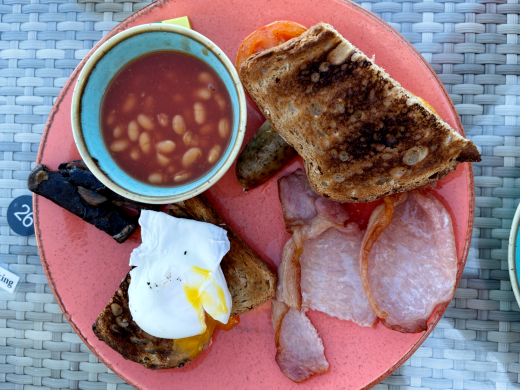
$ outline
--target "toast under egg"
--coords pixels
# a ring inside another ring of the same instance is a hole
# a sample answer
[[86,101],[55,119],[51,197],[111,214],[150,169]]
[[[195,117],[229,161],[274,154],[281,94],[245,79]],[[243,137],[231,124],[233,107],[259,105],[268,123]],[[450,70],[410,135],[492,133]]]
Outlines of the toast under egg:
[[98,316],[93,326],[93,332],[97,337],[125,358],[140,364],[149,369],[160,369],[182,367],[208,347],[211,341],[211,333],[199,351],[190,351],[182,346],[176,346],[174,340],[155,337],[145,332],[132,320],[132,316],[128,306],[128,289],[131,279],[129,272],[122,281],[118,289],[105,308]]
[[[93,326],[94,334],[100,339],[125,358],[138,363],[149,369],[160,369],[182,367],[197,356],[210,345],[215,322],[207,323],[208,330],[194,342],[187,339],[174,340],[155,337],[142,330],[132,318],[128,305],[128,288],[132,277],[128,273],[106,307],[98,316]],[[277,283],[276,273],[229,227],[204,195],[199,196],[172,205],[170,214],[179,218],[193,219],[219,226],[227,231],[230,242],[230,250],[220,262],[232,299],[231,317],[253,310],[274,296]],[[196,350],[192,349],[197,344]]]
[[428,184],[445,176],[461,162],[477,162],[481,160],[480,155],[473,143],[456,132],[421,100],[403,88],[375,63],[327,24],[319,23],[298,37],[273,48],[251,56],[240,66],[239,75],[248,92],[275,130],[303,157],[308,178],[315,191],[322,196],[338,202],[368,202],[393,193],[406,191]]

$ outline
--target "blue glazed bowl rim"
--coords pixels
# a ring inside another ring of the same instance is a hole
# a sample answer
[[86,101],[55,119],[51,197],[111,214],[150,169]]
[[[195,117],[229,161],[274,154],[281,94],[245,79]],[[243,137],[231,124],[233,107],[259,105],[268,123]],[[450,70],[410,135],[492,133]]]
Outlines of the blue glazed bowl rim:
[[520,287],[519,283],[520,277],[519,273],[520,267],[520,206],[519,204],[516,211],[512,222],[509,240],[508,245],[508,266],[511,284],[516,300],[520,305]]
[[[165,204],[179,202],[193,197],[205,191],[218,181],[232,165],[240,150],[244,137],[247,118],[247,109],[244,91],[236,70],[234,66],[222,50],[206,37],[192,30],[179,26],[167,24],[148,24],[130,28],[116,35],[108,40],[95,51],[87,61],[80,73],[73,92],[71,112],[71,121],[74,139],[82,159],[93,174],[105,185],[113,191],[127,198],[140,202],[152,204]],[[152,32],[167,32],[182,35],[200,44],[215,55],[220,61],[233,81],[237,94],[239,119],[233,130],[237,133],[234,143],[228,146],[231,150],[221,167],[209,177],[207,176],[194,188],[192,182],[185,187],[191,187],[183,191],[183,186],[174,187],[176,194],[161,196],[153,196],[141,194],[130,188],[124,188],[113,180],[108,173],[103,170],[89,152],[83,133],[81,122],[81,105],[82,97],[89,80],[91,74],[98,63],[110,50],[123,41],[140,34],[145,34]]]

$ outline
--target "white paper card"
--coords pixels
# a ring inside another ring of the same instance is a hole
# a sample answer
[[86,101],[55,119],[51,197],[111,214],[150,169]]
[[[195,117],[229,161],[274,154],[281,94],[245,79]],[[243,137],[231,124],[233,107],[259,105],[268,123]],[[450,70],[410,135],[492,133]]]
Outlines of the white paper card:
[[18,284],[20,277],[9,271],[4,268],[0,267],[0,288],[10,293],[14,293]]

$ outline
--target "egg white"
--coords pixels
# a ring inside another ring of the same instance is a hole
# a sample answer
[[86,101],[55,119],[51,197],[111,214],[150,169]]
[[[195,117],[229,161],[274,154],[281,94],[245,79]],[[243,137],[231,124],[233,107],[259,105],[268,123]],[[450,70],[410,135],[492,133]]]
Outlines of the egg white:
[[225,230],[217,226],[207,223],[177,218],[158,212],[143,210],[139,219],[141,227],[142,244],[131,253],[129,265],[137,267],[130,272],[131,280],[128,292],[129,296],[129,307],[134,321],[146,332],[154,336],[169,339],[177,339],[194,336],[205,332],[204,312],[220,322],[226,324],[230,316],[232,300],[219,263],[231,247]]

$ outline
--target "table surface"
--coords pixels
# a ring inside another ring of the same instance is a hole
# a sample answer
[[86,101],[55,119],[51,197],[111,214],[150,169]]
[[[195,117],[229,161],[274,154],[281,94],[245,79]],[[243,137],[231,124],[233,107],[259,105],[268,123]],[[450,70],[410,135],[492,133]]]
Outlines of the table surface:
[[[475,225],[470,253],[464,273],[453,300],[440,323],[420,349],[400,369],[374,388],[381,389],[519,389],[520,311],[512,293],[507,264],[507,246],[511,221],[520,198],[520,136],[520,87],[518,82],[520,46],[518,42],[520,6],[518,0],[390,1],[357,2],[391,24],[422,53],[444,84],[458,111],[467,136],[476,144],[484,161],[473,165],[476,190]],[[93,355],[72,330],[53,297],[42,268],[34,237],[20,237],[8,227],[6,215],[8,206],[15,197],[30,193],[26,188],[26,179],[35,162],[40,139],[52,105],[73,69],[103,35],[134,12],[146,6],[149,2],[68,0],[0,0],[0,208],[0,262],[8,264],[9,269],[27,275],[14,297],[0,291],[0,390],[59,389],[126,390],[132,388],[109,370]]]

